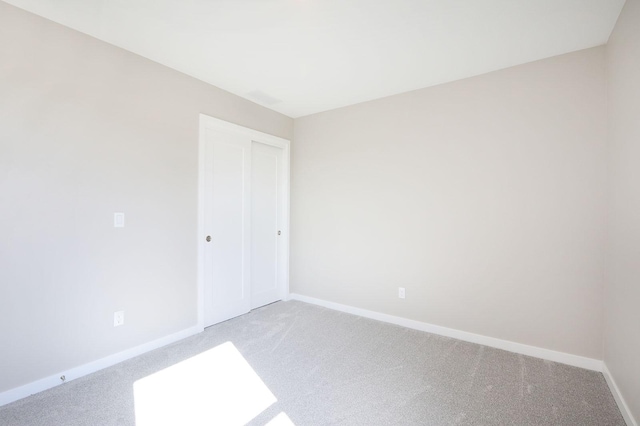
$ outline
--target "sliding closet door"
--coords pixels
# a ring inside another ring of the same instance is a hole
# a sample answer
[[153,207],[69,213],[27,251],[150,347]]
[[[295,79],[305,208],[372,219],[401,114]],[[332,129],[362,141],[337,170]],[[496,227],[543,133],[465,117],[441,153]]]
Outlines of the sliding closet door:
[[207,232],[205,239],[205,296],[205,327],[248,312],[251,305],[250,285],[251,281],[250,259],[251,245],[250,223],[251,209],[251,140],[239,134],[206,128],[204,144],[205,152],[205,228]]
[[283,196],[284,188],[283,149],[254,141],[252,142],[251,197],[251,305],[252,309],[274,302],[282,298],[280,280],[281,268],[279,259],[282,253],[280,242],[282,238],[281,224],[283,220]]
[[200,132],[199,259],[199,322],[205,327],[246,313],[251,309],[284,299],[288,292],[288,208],[289,186],[289,141],[210,117],[201,115]]

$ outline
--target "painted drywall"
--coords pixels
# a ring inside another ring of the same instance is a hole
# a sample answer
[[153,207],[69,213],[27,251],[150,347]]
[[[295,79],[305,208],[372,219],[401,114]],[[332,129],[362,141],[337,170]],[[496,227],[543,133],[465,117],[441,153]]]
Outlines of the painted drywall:
[[137,1],[73,0],[5,0],[15,5],[189,74],[293,117],[297,117],[472,76],[560,54],[605,44],[625,0],[389,0],[383,1],[361,0],[188,0]]
[[[0,392],[193,326],[197,319],[196,301],[198,130],[199,112],[271,134],[290,139],[294,127],[291,119],[133,54],[0,2],[0,314]],[[125,212],[125,228],[113,228],[113,212]],[[125,325],[113,328],[113,312],[125,310]]]
[[[296,119],[292,152],[292,226],[291,291],[306,296],[524,344],[602,360],[602,339],[606,182],[606,132],[604,47],[597,47],[460,81]],[[398,299],[398,287],[406,287],[406,300]]]
[[609,227],[607,277],[605,305],[604,360],[633,416],[640,422],[640,260],[640,34],[640,0],[627,0],[607,47],[608,117],[609,121]]

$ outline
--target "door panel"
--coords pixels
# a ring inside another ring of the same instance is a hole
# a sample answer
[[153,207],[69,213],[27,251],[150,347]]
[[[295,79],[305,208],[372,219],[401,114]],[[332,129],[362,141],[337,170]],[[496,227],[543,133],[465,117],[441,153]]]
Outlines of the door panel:
[[282,214],[281,210],[282,198],[282,165],[283,149],[253,141],[252,146],[252,155],[251,232],[251,278],[252,309],[281,299],[278,270],[279,246],[280,235],[278,236]]
[[205,219],[205,228],[210,232],[211,242],[206,243],[205,256],[209,257],[204,261],[209,266],[205,271],[205,326],[229,319],[249,311],[251,302],[250,287],[250,240],[251,142],[244,137],[222,131],[207,129],[206,142],[207,163],[205,167],[208,185],[206,189],[208,210]]

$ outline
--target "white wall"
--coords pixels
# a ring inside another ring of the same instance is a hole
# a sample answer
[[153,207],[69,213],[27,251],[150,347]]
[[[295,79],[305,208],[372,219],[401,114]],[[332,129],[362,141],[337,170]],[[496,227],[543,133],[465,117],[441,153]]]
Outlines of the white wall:
[[[196,254],[198,113],[203,113],[281,137],[291,138],[293,126],[289,118],[130,53],[0,2],[0,315],[0,392],[196,325]],[[126,212],[126,228],[113,229],[113,212]],[[125,310],[125,325],[115,329],[112,324],[114,310]]]
[[[602,360],[602,339],[605,224],[606,132],[604,48],[598,47],[451,83],[296,119],[292,155],[292,233],[291,284],[293,292],[343,304],[535,346]],[[397,296],[398,286],[406,287],[407,298],[401,301]]]
[[605,321],[605,343],[604,360],[636,420],[640,422],[640,0],[627,0],[607,47],[607,71],[609,115],[609,152],[610,184],[609,237]]

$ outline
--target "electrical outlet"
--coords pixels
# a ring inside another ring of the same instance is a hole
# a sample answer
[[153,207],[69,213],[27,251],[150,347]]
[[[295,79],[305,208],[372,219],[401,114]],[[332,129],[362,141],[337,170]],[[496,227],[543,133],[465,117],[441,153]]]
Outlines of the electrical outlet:
[[398,297],[402,299],[405,299],[405,288],[401,287],[399,287],[398,290]]
[[114,227],[119,228],[121,228],[125,226],[125,217],[124,213],[120,212],[116,212],[115,214],[114,212]]
[[120,326],[124,324],[124,311],[116,311],[118,312],[114,312],[114,327]]

